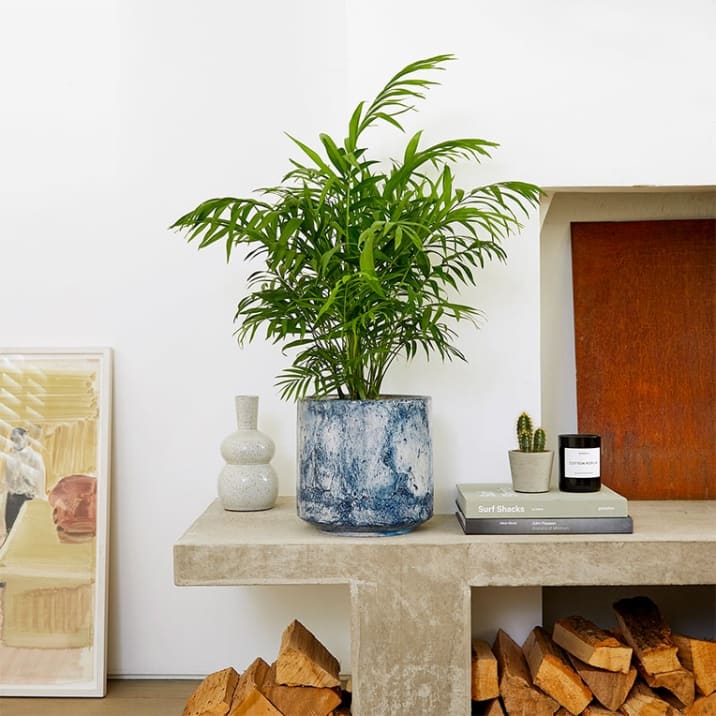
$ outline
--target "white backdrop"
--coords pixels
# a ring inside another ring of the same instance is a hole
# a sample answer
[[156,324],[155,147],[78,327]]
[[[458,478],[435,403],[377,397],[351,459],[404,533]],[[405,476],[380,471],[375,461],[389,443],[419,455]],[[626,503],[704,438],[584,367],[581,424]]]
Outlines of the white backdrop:
[[[281,178],[292,148],[283,131],[313,142],[320,131],[341,134],[353,106],[379,89],[393,72],[414,59],[446,51],[458,56],[409,125],[434,139],[467,134],[501,142],[494,161],[466,181],[519,178],[548,187],[716,185],[716,92],[714,87],[716,6],[711,0],[606,1],[454,0],[265,0],[255,3],[224,0],[5,0],[0,6],[0,287],[2,344],[44,346],[107,345],[115,350],[115,387],[109,671],[115,674],[202,674],[231,664],[242,670],[258,654],[272,660],[283,628],[295,616],[305,621],[349,668],[347,591],[338,587],[289,589],[178,589],[172,585],[172,543],[215,495],[220,440],[234,429],[233,396],[241,392],[260,395],[259,426],[275,439],[282,494],[294,492],[294,406],[279,401],[272,380],[284,364],[279,348],[260,342],[240,351],[232,336],[232,317],[247,269],[238,263],[226,267],[221,248],[200,253],[166,228],[177,217],[211,195],[242,195]],[[490,266],[466,298],[485,310],[489,318],[480,331],[464,328],[460,342],[470,364],[417,363],[395,368],[385,389],[433,395],[437,508],[450,510],[456,481],[509,479],[505,453],[512,444],[512,420],[523,408],[540,415],[540,322],[539,217],[535,214],[522,235],[508,242],[509,264]],[[403,138],[385,132],[375,136],[376,152],[396,154]]]

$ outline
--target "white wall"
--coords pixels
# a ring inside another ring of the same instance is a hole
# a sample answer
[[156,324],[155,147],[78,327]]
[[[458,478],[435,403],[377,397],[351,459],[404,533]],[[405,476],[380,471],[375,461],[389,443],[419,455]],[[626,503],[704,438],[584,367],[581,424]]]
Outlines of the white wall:
[[[171,544],[214,496],[221,438],[234,429],[233,394],[260,394],[260,427],[275,438],[282,493],[293,493],[294,407],[277,400],[272,378],[284,364],[279,349],[259,342],[241,351],[232,338],[232,316],[247,268],[224,264],[221,249],[198,253],[165,227],[201,200],[219,194],[242,195],[281,178],[291,148],[283,130],[312,141],[321,130],[340,134],[351,108],[409,61],[441,51],[459,55],[412,123],[430,137],[476,135],[504,144],[483,173],[466,175],[466,182],[515,177],[550,186],[716,185],[716,101],[712,80],[716,51],[710,35],[716,21],[716,5],[709,0],[622,2],[427,0],[266,0],[256,3],[221,0],[7,0],[0,5],[0,264],[1,336],[5,345],[109,345],[115,349],[115,389],[109,671],[116,674],[201,674],[231,664],[243,669],[255,655],[273,658],[282,627],[293,617],[303,618],[349,667],[347,592],[337,587],[319,593],[314,589],[178,589],[172,585]],[[509,242],[509,264],[491,266],[466,298],[486,310],[489,319],[479,332],[466,328],[460,338],[470,364],[417,363],[394,371],[385,388],[433,395],[437,507],[449,510],[456,481],[508,478],[505,451],[512,445],[512,419],[522,408],[540,414],[539,219],[535,214],[522,236]],[[399,146],[393,133],[375,135],[376,149],[389,155]]]

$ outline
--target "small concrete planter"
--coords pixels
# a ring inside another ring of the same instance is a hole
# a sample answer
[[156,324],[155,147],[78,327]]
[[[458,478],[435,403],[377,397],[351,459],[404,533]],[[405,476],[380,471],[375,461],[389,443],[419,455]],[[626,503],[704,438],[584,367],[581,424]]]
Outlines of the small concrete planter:
[[298,467],[297,508],[299,517],[325,531],[349,535],[389,535],[407,532],[431,518],[433,511],[432,449],[429,420],[430,397],[387,396],[376,400],[306,399],[298,403],[297,436]]
[[513,489],[517,492],[534,493],[547,492],[550,488],[551,475],[554,455],[554,451],[549,450],[541,452],[526,452],[512,449],[509,453],[509,459],[512,478]]

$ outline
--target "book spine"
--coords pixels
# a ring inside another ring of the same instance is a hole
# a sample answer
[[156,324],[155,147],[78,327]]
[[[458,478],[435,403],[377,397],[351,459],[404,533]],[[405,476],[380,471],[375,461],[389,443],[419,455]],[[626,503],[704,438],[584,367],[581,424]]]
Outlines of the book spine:
[[633,533],[633,521],[631,517],[563,518],[548,519],[544,518],[520,518],[516,519],[504,518],[480,518],[476,519],[466,518],[458,509],[456,516],[465,534],[607,534],[611,533],[624,534]]

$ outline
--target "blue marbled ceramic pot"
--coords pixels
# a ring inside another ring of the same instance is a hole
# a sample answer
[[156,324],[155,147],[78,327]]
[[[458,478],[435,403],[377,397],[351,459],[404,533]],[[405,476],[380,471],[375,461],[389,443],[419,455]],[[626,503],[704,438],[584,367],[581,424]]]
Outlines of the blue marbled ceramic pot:
[[344,534],[389,535],[407,532],[431,518],[433,510],[432,447],[430,429],[430,397],[386,396],[376,400],[306,399],[298,403],[297,434],[298,469],[297,508],[299,517],[323,530]]

